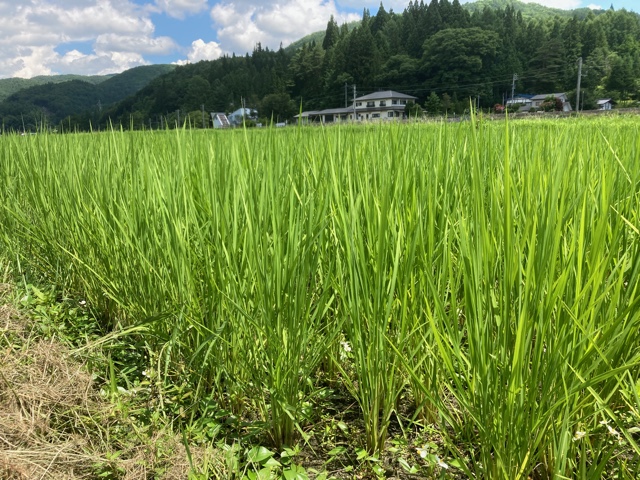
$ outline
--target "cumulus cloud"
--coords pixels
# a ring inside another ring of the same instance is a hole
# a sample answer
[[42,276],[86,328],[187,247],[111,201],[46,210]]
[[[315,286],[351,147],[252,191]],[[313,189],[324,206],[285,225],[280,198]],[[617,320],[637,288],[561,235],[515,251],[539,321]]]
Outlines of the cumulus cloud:
[[[520,0],[524,3],[536,3],[547,7],[561,9],[573,9],[581,7],[582,0]],[[476,0],[460,0],[460,3],[470,3]]]
[[263,2],[244,0],[238,0],[231,2],[223,0],[215,5],[211,10],[211,17],[217,29],[218,40],[225,46],[225,50],[241,53],[251,51],[258,42],[267,47],[275,49],[281,44],[286,45],[310,33],[324,29],[332,14],[338,23],[354,21],[360,18],[357,14],[341,14],[333,0],[280,0],[267,4]]
[[57,53],[52,48],[44,46],[37,46],[30,48],[18,48],[15,56],[7,55],[4,50],[0,55],[0,70],[13,72],[11,76],[28,78],[39,75],[48,75],[52,73],[50,68],[47,65],[49,59]]
[[149,64],[140,54],[133,52],[99,52],[86,55],[75,50],[53,59],[50,64],[56,73],[70,73],[90,75],[103,75],[122,72],[123,71],[138,66]]
[[172,17],[182,19],[191,14],[195,14],[203,11],[208,8],[208,0],[155,0],[155,8],[152,8],[152,11],[163,12]]
[[223,55],[223,51],[217,42],[210,42],[206,43],[201,39],[192,42],[192,46],[187,55],[187,60],[180,60],[174,63],[181,65],[189,63],[195,63],[202,60],[213,60],[218,58]]
[[[361,10],[365,8],[369,9],[371,14],[375,15],[381,2],[356,0],[338,0],[338,7],[348,7],[352,9],[356,9]],[[393,9],[396,13],[400,13],[408,6],[409,0],[390,0],[382,1],[386,11]],[[476,1],[474,0],[462,0],[461,3],[465,3],[465,1]]]
[[0,60],[0,70],[8,70],[12,72],[11,76],[28,78],[39,75],[63,74],[68,73],[91,75],[104,75],[112,73],[117,73],[136,66],[148,64],[140,54],[129,52],[103,52],[91,54],[84,54],[75,49],[61,55],[50,46],[41,46],[21,50],[20,55],[14,58]]
[[63,35],[75,38],[92,38],[101,33],[128,34],[152,34],[154,30],[153,24],[149,18],[139,14],[137,6],[127,1],[119,0],[97,0],[80,2],[74,7],[65,1],[63,5],[33,0],[26,10],[25,20],[29,24],[55,32],[64,32]]
[[[571,9],[580,8],[582,4],[582,0],[521,0],[522,2],[527,3],[536,3],[547,7],[561,9]],[[468,3],[476,0],[459,0],[463,3]]]
[[[144,8],[129,0],[29,0],[15,3],[0,1],[0,77],[18,76],[29,77],[37,75],[63,73],[96,74],[116,73],[148,62],[143,58],[144,54],[167,54],[179,48],[169,37],[154,37],[155,28]],[[93,52],[83,53],[74,48],[65,52],[64,44],[74,42],[93,42]]]
[[127,52],[134,52],[143,54],[167,55],[178,48],[172,38],[163,36],[155,38],[141,35],[121,35],[108,33],[100,35],[96,38],[94,46],[96,51],[106,52],[110,51]]
[[592,10],[603,10],[603,7],[599,5],[595,4],[591,4],[586,7]]

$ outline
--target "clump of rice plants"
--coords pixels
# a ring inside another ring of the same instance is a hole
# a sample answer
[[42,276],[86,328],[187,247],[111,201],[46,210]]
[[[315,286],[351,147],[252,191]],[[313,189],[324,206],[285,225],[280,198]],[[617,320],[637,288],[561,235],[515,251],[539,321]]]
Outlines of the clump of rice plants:
[[314,425],[313,396],[320,383],[343,385],[359,407],[364,433],[361,446],[372,459],[386,452],[390,427],[436,428],[459,474],[481,478],[599,478],[635,469],[640,450],[628,419],[637,415],[637,385],[640,378],[638,272],[640,268],[640,128],[632,118],[384,125],[218,132],[184,130],[71,135],[3,136],[0,140],[0,249],[60,289],[81,292],[107,332],[143,336],[163,383],[187,382],[191,406],[183,421],[200,422],[212,406],[257,424],[265,441],[278,448],[304,440]]

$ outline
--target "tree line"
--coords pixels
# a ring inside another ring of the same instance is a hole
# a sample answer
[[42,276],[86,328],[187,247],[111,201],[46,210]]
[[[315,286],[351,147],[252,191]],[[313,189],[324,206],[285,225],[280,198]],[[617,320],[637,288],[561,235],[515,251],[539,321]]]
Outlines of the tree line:
[[584,108],[594,108],[597,98],[612,98],[623,106],[640,100],[640,15],[624,10],[580,11],[571,16],[554,14],[523,16],[516,1],[494,0],[491,5],[502,4],[501,8],[477,8],[472,12],[456,0],[411,1],[401,14],[386,10],[382,3],[374,16],[365,8],[362,21],[354,26],[337,24],[334,18],[329,19],[324,35],[293,49],[270,50],[257,44],[252,52],[178,67],[152,81],[134,95],[109,108],[67,116],[67,125],[83,129],[115,122],[136,128],[172,125],[192,119],[195,125],[201,124],[201,111],[231,112],[243,106],[256,108],[264,121],[290,119],[299,111],[343,106],[352,101],[353,96],[389,89],[415,95],[422,106],[432,113],[462,113],[472,97],[481,108],[490,108],[505,101],[513,92],[539,94],[566,92],[574,106],[578,70],[577,59],[583,58],[582,83]]

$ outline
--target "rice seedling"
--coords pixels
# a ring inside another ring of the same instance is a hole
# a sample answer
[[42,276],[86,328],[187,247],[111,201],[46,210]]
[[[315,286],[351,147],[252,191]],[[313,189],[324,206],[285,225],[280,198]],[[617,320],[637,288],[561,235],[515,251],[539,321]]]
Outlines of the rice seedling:
[[[589,146],[594,152],[586,158],[579,148],[580,134],[566,140],[561,150],[552,138],[542,138],[546,145],[540,158],[527,153],[535,139],[522,140],[513,147],[509,140],[519,134],[508,126],[504,131],[503,155],[489,156],[480,142],[487,131],[472,129],[467,135],[470,167],[463,181],[471,200],[457,212],[449,212],[458,223],[449,257],[456,258],[463,272],[448,274],[448,283],[460,296],[459,303],[464,310],[464,326],[452,319],[434,276],[425,268],[426,286],[431,297],[427,315],[436,339],[447,390],[456,402],[442,416],[454,430],[459,459],[466,462],[468,474],[486,478],[526,478],[534,473],[542,478],[571,475],[580,456],[573,441],[581,423],[596,423],[617,395],[620,373],[637,370],[638,358],[636,332],[639,320],[637,298],[624,295],[622,286],[635,266],[636,239],[629,238],[625,221],[611,213],[621,201],[633,210],[624,177],[615,173],[613,161],[608,169],[601,164],[606,155],[593,140]],[[604,461],[582,466],[583,478],[600,478]],[[599,455],[613,455],[611,445],[601,442]]]
[[[162,383],[185,385],[183,423],[204,422],[214,410],[241,417],[277,448],[295,443],[312,423],[309,401],[320,378],[345,385],[360,409],[367,455],[382,456],[393,424],[430,425],[438,430],[450,457],[463,474],[483,478],[595,478],[637,471],[639,452],[636,435],[619,409],[637,410],[638,352],[640,241],[639,213],[640,131],[633,118],[499,122],[353,126],[221,132],[176,129],[168,132],[111,132],[77,135],[3,136],[0,140],[0,250],[63,291],[81,292],[88,308],[101,318],[105,335],[141,335],[149,346],[147,354]],[[444,474],[445,460],[432,467]]]

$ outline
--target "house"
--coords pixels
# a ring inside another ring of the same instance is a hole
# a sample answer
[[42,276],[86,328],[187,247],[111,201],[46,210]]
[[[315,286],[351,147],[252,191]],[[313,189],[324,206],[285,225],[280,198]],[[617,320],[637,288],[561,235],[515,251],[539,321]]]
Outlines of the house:
[[562,102],[564,112],[569,112],[573,110],[568,100],[566,93],[552,93],[550,94],[546,94],[536,95],[531,98],[531,107],[536,109],[541,108],[541,106],[545,101],[549,97],[553,96],[555,98],[559,98]]
[[600,99],[596,101],[598,110],[612,110],[615,103],[612,99]]
[[348,107],[346,108],[339,108],[327,109],[319,111],[303,112],[302,115],[303,120],[306,117],[309,121],[314,122],[329,123],[348,120],[353,120],[354,111],[353,107]]
[[355,99],[355,111],[359,120],[401,118],[405,118],[405,108],[408,102],[415,102],[417,97],[389,90],[374,93],[360,97]]
[[258,113],[256,110],[248,108],[240,108],[227,116],[229,123],[233,126],[239,126],[243,125],[244,119],[249,120],[256,121],[258,117]]
[[531,107],[532,103],[532,99],[535,95],[525,94],[518,94],[511,98],[506,100],[506,106],[517,105],[523,107]]
[[304,123],[309,122],[332,123],[332,122],[362,120],[385,120],[401,118],[406,118],[405,109],[407,103],[414,101],[418,98],[416,97],[390,90],[373,93],[356,98],[349,107],[343,108],[334,108],[317,111],[309,111],[303,112],[295,117]]
[[225,113],[215,113],[215,112],[210,114],[213,122],[214,129],[228,128],[231,126],[229,120],[226,115]]
[[315,120],[320,113],[320,111],[305,111],[300,114],[293,117],[304,123],[309,123]]

